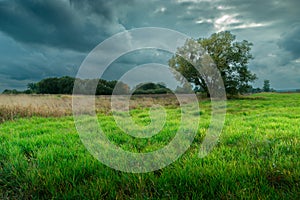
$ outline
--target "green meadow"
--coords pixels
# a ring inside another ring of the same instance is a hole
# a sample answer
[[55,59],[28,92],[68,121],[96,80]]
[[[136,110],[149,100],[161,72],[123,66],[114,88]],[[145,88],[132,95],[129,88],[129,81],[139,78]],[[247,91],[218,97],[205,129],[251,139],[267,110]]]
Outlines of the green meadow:
[[[227,108],[225,124],[217,144],[211,153],[200,159],[198,155],[201,143],[209,126],[211,118],[210,100],[200,100],[200,122],[196,137],[188,150],[175,162],[164,168],[153,172],[143,173],[126,173],[112,169],[101,163],[88,152],[78,135],[72,116],[46,116],[15,117],[0,124],[0,199],[300,199],[300,94],[295,93],[291,94],[261,93],[227,101]],[[166,107],[167,121],[160,133],[153,137],[140,139],[132,137],[124,133],[116,124],[111,112],[98,112],[98,117],[100,124],[110,141],[127,151],[136,152],[150,152],[164,147],[174,136],[180,124],[180,108],[174,104]],[[149,107],[137,107],[131,110],[131,116],[137,124],[144,125],[150,124]]]

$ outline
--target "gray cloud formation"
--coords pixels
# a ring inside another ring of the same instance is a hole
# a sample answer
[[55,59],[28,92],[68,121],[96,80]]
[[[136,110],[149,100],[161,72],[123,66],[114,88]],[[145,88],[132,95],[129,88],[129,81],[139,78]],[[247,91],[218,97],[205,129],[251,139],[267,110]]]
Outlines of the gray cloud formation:
[[290,52],[295,59],[300,58],[300,24],[293,24],[287,31],[282,34],[281,38],[278,43],[279,47],[280,47],[289,52]]
[[26,43],[39,44],[61,48],[72,49],[78,51],[88,51],[101,41],[109,36],[113,33],[124,30],[122,26],[116,23],[115,19],[113,16],[113,8],[120,3],[109,1],[81,1],[73,0],[69,1],[55,0],[48,1],[40,0],[16,0],[14,1],[6,1],[0,2],[0,22],[1,30],[18,41]]
[[[254,86],[261,86],[263,79],[270,79],[272,86],[279,89],[284,88],[300,88],[299,82],[300,54],[300,25],[299,14],[300,1],[296,0],[281,1],[277,0],[170,0],[163,1],[159,0],[78,0],[1,0],[0,6],[0,91],[6,88],[24,88],[24,82],[36,81],[49,76],[74,75],[87,53],[102,41],[116,33],[133,28],[155,26],[168,28],[180,31],[195,38],[206,37],[215,32],[229,30],[236,34],[239,41],[245,39],[254,43],[253,52],[255,59],[250,63],[250,67],[260,78]],[[108,77],[117,77],[118,72],[122,72],[139,63],[155,60],[153,55],[138,53],[139,59],[130,55],[115,62],[108,72]],[[157,59],[164,64],[168,61],[166,55],[163,59]],[[284,76],[285,81],[281,81]]]

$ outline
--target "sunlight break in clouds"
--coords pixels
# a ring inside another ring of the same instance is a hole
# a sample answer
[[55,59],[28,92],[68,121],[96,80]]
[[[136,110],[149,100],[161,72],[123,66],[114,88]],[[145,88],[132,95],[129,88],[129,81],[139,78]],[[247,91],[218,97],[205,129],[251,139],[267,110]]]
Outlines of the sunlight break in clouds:
[[167,10],[166,7],[159,7],[161,8],[157,8],[154,12],[155,13],[163,13]]
[[219,10],[224,10],[222,11],[232,9],[235,7],[226,6],[223,6],[221,5],[216,8]]
[[194,22],[197,24],[207,23],[212,24],[213,24],[216,31],[217,32],[228,30],[241,29],[254,28],[259,27],[263,27],[269,25],[265,23],[253,23],[255,22],[249,23],[243,23],[238,19],[235,18],[239,15],[238,14],[234,14],[230,15],[231,14],[226,14],[214,20],[212,19],[208,19],[200,18]]
[[295,60],[294,61],[294,62],[299,63],[300,63],[300,58],[299,58]]
[[214,26],[217,32],[226,30],[241,29],[260,27],[262,27],[268,25],[264,23],[253,23],[255,22],[249,23],[245,23],[241,24],[241,21],[235,18],[239,15],[237,14],[232,14],[234,15],[226,14],[221,17],[215,20],[214,22]]

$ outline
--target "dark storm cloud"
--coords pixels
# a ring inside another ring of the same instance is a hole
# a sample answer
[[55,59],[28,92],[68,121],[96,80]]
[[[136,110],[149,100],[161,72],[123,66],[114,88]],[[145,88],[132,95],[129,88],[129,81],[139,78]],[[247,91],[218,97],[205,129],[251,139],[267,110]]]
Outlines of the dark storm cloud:
[[[43,45],[71,49],[79,51],[86,51],[91,50],[94,46],[113,33],[119,31],[122,27],[114,23],[113,18],[112,10],[113,3],[105,3],[111,1],[71,1],[53,0],[49,1],[35,0],[17,0],[13,1],[6,1],[0,2],[0,30],[17,40],[26,43],[41,44]],[[115,30],[111,28],[105,28],[109,26],[116,26]]]
[[[5,89],[14,89],[23,90],[26,86],[29,82],[32,82],[29,80],[21,81],[12,79],[8,77],[4,76],[0,74],[0,81],[1,79],[0,85],[1,91]],[[25,87],[24,86],[25,84]]]
[[[102,77],[106,79],[112,79],[116,80],[120,78],[123,74],[127,72],[131,69],[138,66],[149,63],[157,63],[168,66],[168,61],[171,57],[173,55],[169,52],[161,50],[151,49],[147,49],[145,50],[141,50],[133,51],[121,56],[110,65],[105,72]],[[147,74],[142,75],[147,77]]]
[[75,76],[78,68],[78,65],[85,56],[81,54],[81,53],[63,50],[57,50],[45,47],[39,47],[35,46],[33,49],[25,45],[21,45],[12,39],[0,33],[0,55],[1,60],[0,65],[0,91],[7,89],[17,88],[18,89],[25,89],[28,82],[35,82],[47,77],[52,76],[60,76],[64,75]]
[[292,54],[293,58],[297,59],[300,58],[300,22],[299,24],[295,24],[290,27],[284,34],[282,34],[281,38],[278,43],[279,47],[280,47],[289,52]]
[[[280,1],[276,0],[163,0],[55,0],[0,0],[0,91],[13,86],[19,88],[27,82],[37,81],[45,77],[69,75],[75,76],[76,72],[87,53],[104,40],[116,33],[134,28],[145,27],[162,27],[177,30],[194,38],[207,37],[212,33],[224,30],[229,30],[236,35],[238,40],[248,40],[254,44],[252,51],[255,58],[250,64],[250,69],[260,77],[255,86],[261,87],[262,79],[268,79],[278,88],[286,88],[290,86],[300,88],[298,74],[300,66],[300,47],[299,43],[300,27],[299,13],[300,1],[295,0]],[[107,78],[115,78],[132,67],[147,62],[156,61],[155,53],[151,55],[144,53],[136,53],[120,59],[114,62],[107,72]],[[156,60],[165,65],[167,57]],[[121,45],[126,45],[130,43],[129,38]],[[107,48],[107,54],[112,50]],[[282,81],[284,76],[287,81]]]
[[176,1],[136,1],[134,5],[127,8],[127,15],[120,16],[120,22],[126,26],[130,28],[149,26],[155,26],[173,29],[184,33],[193,37],[199,37],[199,35],[204,34],[212,30],[212,24],[207,23],[205,24],[196,24],[196,22],[200,16],[209,16],[213,15],[210,5],[209,8],[207,2],[196,4],[192,2],[187,2],[179,3]]
[[[113,21],[117,14],[121,14],[119,13],[125,8],[134,4],[135,0],[121,0],[123,1],[117,0],[69,0],[71,5],[75,7],[78,10],[83,10],[88,11],[85,13],[94,13],[105,18],[110,21]],[[118,9],[121,8],[121,10]]]
[[114,16],[110,7],[111,1],[103,0],[98,1],[92,0],[70,0],[70,4],[76,8],[78,10],[85,10],[89,12],[90,13],[96,13],[102,16],[108,20],[112,20]]

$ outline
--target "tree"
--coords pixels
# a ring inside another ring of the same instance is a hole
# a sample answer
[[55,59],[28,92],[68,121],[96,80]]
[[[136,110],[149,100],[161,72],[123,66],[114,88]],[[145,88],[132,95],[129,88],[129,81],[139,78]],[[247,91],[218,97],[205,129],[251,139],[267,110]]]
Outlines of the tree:
[[21,92],[15,89],[9,90],[10,89],[6,89],[1,93],[4,94],[20,94]]
[[169,88],[168,89],[164,83],[155,83],[149,82],[147,83],[142,83],[138,84],[134,89],[133,87],[133,94],[163,94],[172,93],[172,92]]
[[[119,82],[115,80],[110,81],[102,79],[82,79],[66,76],[61,77],[56,77],[43,79],[36,83],[27,83],[27,90],[22,91],[12,90],[7,89],[3,91],[3,94],[21,94],[19,93],[32,94],[34,93],[39,94],[72,94],[75,81],[76,79],[76,94],[99,95],[111,95],[115,89],[114,94],[130,94],[130,89],[128,85],[122,82]],[[96,91],[93,90],[96,89]]]
[[120,82],[115,81],[118,83],[115,84],[113,94],[118,95],[123,95],[130,94],[130,88],[128,84],[127,86],[127,84],[120,81]]
[[176,87],[175,92],[175,93],[182,94],[193,94],[194,92],[190,83],[186,82],[181,86],[183,87],[178,86]]
[[58,87],[58,93],[61,94],[72,94],[75,80],[75,78],[67,76],[66,76],[59,78],[57,84],[58,84],[57,89]]
[[37,83],[38,85],[38,93],[43,94],[59,94],[59,85],[58,87],[59,78],[55,78],[57,77],[53,78],[48,78],[44,79]]
[[38,93],[38,84],[36,83],[28,83],[27,85],[28,93]]
[[[209,95],[209,91],[207,85],[207,80],[214,80],[213,76],[209,77],[205,77],[205,74],[201,74],[194,68],[193,64],[181,56],[183,54],[188,55],[192,58],[197,57],[203,60],[199,63],[208,63],[207,65],[211,64],[208,57],[203,55],[209,55],[212,60],[219,71],[223,80],[226,92],[231,95],[247,93],[252,88],[250,84],[252,82],[257,78],[255,74],[251,73],[248,68],[248,63],[253,58],[250,52],[252,44],[245,40],[239,42],[235,41],[236,37],[228,31],[215,33],[208,38],[201,38],[197,40],[191,39],[186,41],[185,45],[177,50],[177,54],[169,60],[169,65],[176,70],[190,82],[199,87]],[[199,46],[191,46],[193,42],[197,42]],[[209,61],[205,61],[206,58]]]
[[262,89],[257,87],[258,88],[252,88],[251,93],[258,93],[262,92]]
[[264,80],[263,89],[264,92],[270,92],[271,90],[270,85],[270,81],[268,80]]
[[95,81],[98,81],[97,87],[96,91],[96,95],[111,95],[113,93],[113,89],[115,86],[117,82],[118,81],[109,81],[101,79],[99,81],[97,80]]

